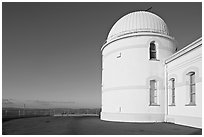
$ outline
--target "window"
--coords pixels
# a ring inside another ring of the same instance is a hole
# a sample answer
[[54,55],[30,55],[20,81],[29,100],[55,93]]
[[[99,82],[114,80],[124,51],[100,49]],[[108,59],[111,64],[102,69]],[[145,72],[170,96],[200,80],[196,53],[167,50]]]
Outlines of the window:
[[156,48],[155,41],[154,41],[150,43],[150,50],[149,48],[150,54],[150,60],[156,60]]
[[157,85],[156,80],[150,80],[150,105],[157,105]]
[[189,81],[189,92],[190,90],[189,94],[190,98],[189,101],[189,105],[195,105],[195,72],[190,72],[186,75],[188,75]]
[[169,80],[170,84],[170,105],[175,105],[175,80],[176,79],[172,78]]

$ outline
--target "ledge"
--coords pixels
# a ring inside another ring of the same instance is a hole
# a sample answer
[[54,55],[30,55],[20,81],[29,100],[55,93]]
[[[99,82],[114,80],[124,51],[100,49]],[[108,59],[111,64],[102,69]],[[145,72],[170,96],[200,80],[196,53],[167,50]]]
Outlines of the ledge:
[[196,106],[196,104],[187,104],[184,106]]
[[176,41],[174,38],[168,35],[158,33],[150,32],[132,32],[134,33],[126,34],[121,36],[106,40],[103,45],[101,49],[102,52],[104,48],[111,43],[115,41],[120,40],[126,38],[138,36],[157,36],[166,38],[171,40]]
[[161,106],[158,104],[151,104],[148,106]]
[[174,104],[170,104],[172,105],[167,105],[170,106],[177,106]]
[[155,59],[148,59],[151,61],[159,61],[161,60]]

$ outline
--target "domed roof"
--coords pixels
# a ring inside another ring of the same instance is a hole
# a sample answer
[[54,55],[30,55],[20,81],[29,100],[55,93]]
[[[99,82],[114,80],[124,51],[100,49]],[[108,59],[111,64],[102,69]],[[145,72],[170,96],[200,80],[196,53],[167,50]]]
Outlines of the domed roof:
[[162,34],[169,35],[168,29],[166,23],[158,16],[157,15],[150,12],[144,11],[136,11],[138,12],[133,12],[126,15],[119,19],[113,26],[110,31],[107,39],[110,39],[118,37],[126,34],[142,32],[151,32],[158,33]]

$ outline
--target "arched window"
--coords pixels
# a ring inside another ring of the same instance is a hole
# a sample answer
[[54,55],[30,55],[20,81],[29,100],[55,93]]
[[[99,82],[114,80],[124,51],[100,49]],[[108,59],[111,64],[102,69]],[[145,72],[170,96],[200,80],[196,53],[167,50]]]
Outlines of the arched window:
[[169,89],[170,87],[169,93],[170,105],[175,105],[175,79],[173,78],[172,77],[169,81],[169,87],[170,85]]
[[156,80],[150,80],[150,105],[157,105],[157,85]]
[[187,72],[189,83],[189,89],[190,93],[189,91],[189,98],[190,96],[189,100],[189,104],[191,105],[195,105],[195,94],[196,96],[195,87],[195,72],[189,72],[188,74]]
[[150,51],[150,60],[156,60],[156,48],[155,41],[152,41],[150,44],[149,53]]

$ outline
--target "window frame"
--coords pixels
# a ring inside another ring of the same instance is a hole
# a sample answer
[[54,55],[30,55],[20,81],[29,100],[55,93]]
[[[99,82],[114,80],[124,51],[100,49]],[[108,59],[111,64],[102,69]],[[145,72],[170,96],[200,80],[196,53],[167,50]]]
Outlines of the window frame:
[[[154,79],[153,79],[149,81],[150,86],[149,91],[150,97],[150,101],[149,99],[150,103],[149,106],[159,106],[158,103],[158,91],[157,86],[158,88],[157,83],[158,82]],[[154,87],[151,86],[151,81],[154,81],[154,84],[153,82]]]
[[185,106],[195,106],[196,104],[196,85],[195,78],[196,76],[194,71],[190,71],[192,72],[188,72],[186,75],[188,76],[189,84],[188,82],[189,94],[189,101],[187,105]]
[[158,61],[157,56],[158,52],[157,54],[157,46],[155,41],[151,41],[153,42],[150,42],[149,51],[149,60]]
[[176,99],[175,90],[175,78],[171,78],[169,81],[171,85],[170,86],[170,95],[168,96],[171,96],[171,99],[169,103],[171,104],[168,106],[175,106],[175,101],[176,101],[175,97]]

